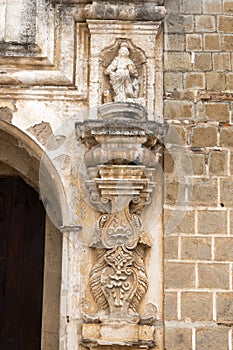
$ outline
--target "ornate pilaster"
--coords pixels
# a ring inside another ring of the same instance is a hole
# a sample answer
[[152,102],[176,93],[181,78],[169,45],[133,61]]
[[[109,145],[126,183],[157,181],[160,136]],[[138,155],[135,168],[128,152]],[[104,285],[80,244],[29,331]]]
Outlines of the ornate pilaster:
[[[163,349],[162,318],[163,320],[162,233],[161,220],[162,184],[159,159],[163,151],[163,138],[167,128],[163,123],[163,47],[162,22],[166,13],[162,0],[122,2],[96,0],[84,7],[83,14],[85,18],[89,35],[89,79],[88,102],[92,119],[76,123],[76,138],[88,147],[84,157],[87,174],[82,189],[90,205],[98,216],[94,227],[86,229],[86,234],[91,236],[89,247],[89,256],[92,263],[86,288],[85,300],[92,312],[85,308],[83,312],[82,337],[82,344],[87,347],[120,346]],[[153,197],[156,204],[156,216],[145,219],[145,207],[149,207]]]
[[[90,194],[90,201],[97,211],[101,213],[94,228],[90,246],[95,252],[94,263],[89,276],[89,288],[98,307],[98,312],[94,315],[85,315],[85,322],[82,333],[83,343],[90,347],[95,345],[114,345],[119,344],[127,345],[133,335],[135,344],[139,343],[144,347],[150,347],[155,345],[155,325],[157,317],[156,313],[147,317],[140,314],[140,305],[148,289],[148,279],[145,259],[148,251],[153,243],[149,232],[145,231],[141,215],[143,208],[150,203],[153,190],[156,186],[155,179],[155,173],[162,150],[163,137],[166,131],[166,125],[147,120],[146,110],[138,104],[117,102],[102,105],[98,110],[99,119],[76,124],[76,132],[78,139],[85,143],[89,149],[85,155],[85,162],[88,172],[88,177],[85,182]],[[140,339],[139,334],[143,327],[147,327],[151,337]],[[104,336],[106,329],[111,329],[114,334],[111,341]],[[124,341],[118,333],[119,329],[129,335],[129,339]],[[94,333],[90,335],[90,329],[95,329]]]

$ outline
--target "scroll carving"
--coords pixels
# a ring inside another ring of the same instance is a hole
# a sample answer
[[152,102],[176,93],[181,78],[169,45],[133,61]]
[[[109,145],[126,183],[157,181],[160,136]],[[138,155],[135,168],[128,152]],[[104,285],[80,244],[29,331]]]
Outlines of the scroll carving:
[[143,229],[140,217],[135,214],[130,214],[128,207],[119,212],[101,215],[96,228],[98,239],[95,238],[91,246],[96,248],[96,258],[90,276],[90,289],[100,309],[105,312],[100,315],[100,321],[117,322],[139,323],[139,319],[138,308],[141,300],[146,292],[148,285],[146,270],[144,264],[145,249],[152,244]]
[[89,322],[98,322],[103,325],[127,324],[131,326],[147,322],[140,314],[140,306],[148,288],[148,281],[145,263],[146,251],[153,245],[149,234],[144,230],[141,215],[142,210],[150,201],[151,194],[155,186],[154,175],[158,161],[161,145],[159,141],[164,135],[166,126],[152,122],[146,120],[146,112],[143,106],[132,103],[117,102],[103,105],[99,108],[99,115],[102,119],[77,123],[77,135],[86,145],[90,149],[86,152],[85,159],[89,177],[85,182],[90,195],[91,204],[101,213],[97,221],[90,244],[91,248],[95,250],[95,257],[89,277],[89,288],[98,307],[97,315],[85,315],[85,319]]

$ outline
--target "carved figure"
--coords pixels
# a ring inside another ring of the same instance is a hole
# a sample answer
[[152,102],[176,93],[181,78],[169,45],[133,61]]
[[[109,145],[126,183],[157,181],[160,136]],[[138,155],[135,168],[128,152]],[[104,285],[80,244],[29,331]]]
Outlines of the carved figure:
[[117,57],[115,57],[111,64],[107,68],[105,72],[107,74],[110,76],[110,83],[113,89],[115,95],[113,100],[116,102],[125,102],[129,99],[138,99],[139,95],[139,87],[138,72],[136,67],[133,61],[129,57],[129,47],[127,43],[123,42],[120,46]]

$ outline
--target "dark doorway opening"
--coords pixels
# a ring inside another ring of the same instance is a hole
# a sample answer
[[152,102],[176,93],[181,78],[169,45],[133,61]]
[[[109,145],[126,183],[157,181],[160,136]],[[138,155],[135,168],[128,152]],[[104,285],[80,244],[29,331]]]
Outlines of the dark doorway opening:
[[0,350],[41,350],[41,344],[42,304],[43,295],[44,242],[45,238],[45,211],[36,191],[19,178],[0,178]]

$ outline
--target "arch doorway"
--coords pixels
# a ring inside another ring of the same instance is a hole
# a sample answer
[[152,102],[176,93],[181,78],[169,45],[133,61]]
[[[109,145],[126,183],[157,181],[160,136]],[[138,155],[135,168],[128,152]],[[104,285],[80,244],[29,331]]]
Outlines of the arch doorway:
[[1,177],[0,180],[0,350],[37,350],[41,349],[42,305],[43,299],[43,284],[45,229],[45,211],[37,193],[33,188],[28,185],[20,178],[9,177],[7,178]]
[[[62,183],[59,175],[50,160],[45,157],[44,153],[37,143],[27,135],[16,127],[1,120],[0,121],[0,179],[17,179],[21,182],[21,186],[26,186],[27,191],[32,190],[33,201],[39,200],[39,195],[44,198],[46,203],[45,230],[44,258],[43,275],[43,290],[43,294],[42,317],[42,327],[40,324],[40,331],[37,343],[41,343],[37,347],[31,346],[30,350],[56,350],[59,348],[61,283],[62,261],[62,244],[63,236],[59,229],[63,226],[69,216],[69,212],[65,204],[67,203]],[[2,322],[6,323],[2,317],[3,292],[3,276],[6,277],[6,271],[5,262],[3,263],[2,252],[0,255],[0,350],[6,350],[1,343],[1,336]],[[15,222],[15,229],[19,230],[24,219],[22,212],[17,214],[16,219],[9,218],[8,222],[11,226]],[[26,282],[28,286],[33,286],[34,282],[34,272],[33,267],[27,274]],[[10,344],[7,350],[21,350],[22,348],[14,346],[14,339],[10,339]],[[37,229],[37,216],[35,217],[32,230],[33,235],[28,238],[34,237]],[[21,306],[20,313],[20,321],[27,316]],[[43,197],[40,191],[40,182],[46,190]],[[18,277],[17,272],[10,274],[14,280],[10,283],[15,283],[14,278]],[[3,205],[0,199],[0,214],[6,205]],[[16,327],[16,319],[14,319],[9,326]],[[31,213],[26,212],[25,218],[31,217]],[[17,202],[22,200],[22,196],[18,196]],[[0,236],[0,250],[2,239]],[[30,243],[37,245],[37,241]],[[22,350],[29,350],[26,346]],[[30,225],[28,221],[25,225]],[[41,162],[43,166],[41,169]],[[32,293],[31,297],[35,295]],[[4,331],[6,334],[6,327]]]

